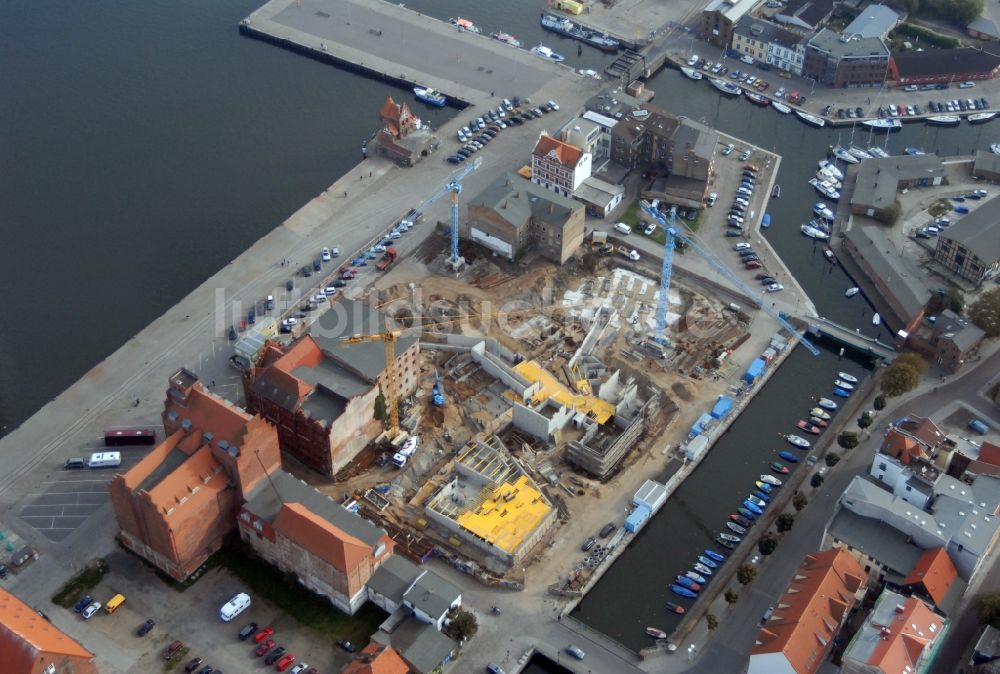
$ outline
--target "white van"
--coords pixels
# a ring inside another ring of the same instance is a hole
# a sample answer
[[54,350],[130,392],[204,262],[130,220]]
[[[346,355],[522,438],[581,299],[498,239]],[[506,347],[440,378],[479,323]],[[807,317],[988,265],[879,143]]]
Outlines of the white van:
[[91,454],[87,463],[88,468],[116,467],[121,464],[121,452],[100,452]]
[[222,621],[226,622],[230,621],[249,607],[251,603],[251,599],[247,593],[239,593],[220,608],[220,617]]
[[614,229],[618,232],[624,235],[629,235],[631,232],[631,227],[625,223],[619,222],[614,225]]

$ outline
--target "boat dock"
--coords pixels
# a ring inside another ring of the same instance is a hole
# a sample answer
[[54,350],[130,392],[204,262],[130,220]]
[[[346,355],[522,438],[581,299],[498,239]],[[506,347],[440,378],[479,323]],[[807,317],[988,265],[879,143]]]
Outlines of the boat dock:
[[496,96],[532,95],[555,78],[566,74],[566,66],[547,62],[527,51],[515,48],[484,35],[471,33],[399,5],[375,0],[271,0],[242,21],[239,28],[243,34],[274,43],[321,60],[332,62],[340,67],[408,87],[418,85],[438,89],[459,107]]

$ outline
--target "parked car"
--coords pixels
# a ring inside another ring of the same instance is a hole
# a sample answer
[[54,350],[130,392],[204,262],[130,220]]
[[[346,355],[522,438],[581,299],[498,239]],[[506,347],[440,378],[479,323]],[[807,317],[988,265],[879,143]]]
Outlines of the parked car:
[[175,640],[168,646],[164,650],[162,654],[162,660],[168,661],[174,658],[184,647],[183,643],[179,640]]
[[585,657],[585,653],[579,648],[574,645],[569,645],[565,648],[565,652],[571,655],[575,658],[582,661]]
[[355,653],[355,647],[350,641],[346,640],[339,640],[337,643],[340,648],[349,653]]
[[255,643],[259,643],[270,637],[274,634],[274,629],[271,627],[266,627],[258,632],[257,631],[253,638]]
[[84,609],[81,615],[84,620],[88,620],[92,617],[99,611],[102,606],[101,602],[93,602]]
[[75,605],[73,609],[75,613],[80,613],[94,600],[90,595],[86,595],[78,601]]
[[275,664],[285,653],[286,649],[281,646],[277,646],[265,657],[264,661],[266,665],[270,666]]
[[[238,638],[243,642],[255,634],[258,630],[258,624],[255,622],[250,622],[242,628],[238,634]],[[287,324],[288,322],[289,326],[296,324],[297,320],[293,318],[289,318],[282,322]]]
[[137,630],[137,636],[142,637],[146,636],[153,628],[155,624],[154,620],[148,618]]
[[294,655],[289,653],[280,658],[275,665],[277,671],[282,672],[286,671],[292,664],[296,658]]
[[189,674],[193,672],[200,667],[203,661],[202,657],[195,657],[187,663],[184,671]]
[[275,645],[275,641],[272,639],[267,639],[259,643],[255,651],[257,657],[261,657],[268,653]]

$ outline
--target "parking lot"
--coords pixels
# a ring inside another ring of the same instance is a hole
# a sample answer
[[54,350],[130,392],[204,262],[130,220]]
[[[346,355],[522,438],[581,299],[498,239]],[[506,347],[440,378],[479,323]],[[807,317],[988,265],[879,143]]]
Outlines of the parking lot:
[[[67,470],[61,469],[53,472],[40,486],[44,491],[28,494],[27,503],[17,512],[20,518],[53,542],[61,542],[109,500],[108,484],[116,473],[126,471],[145,456],[148,447],[120,447],[122,458],[121,466],[113,468]],[[79,455],[86,456],[95,451],[104,451],[104,448],[84,449]]]
[[[146,673],[164,671],[167,664],[162,657],[163,651],[176,639],[185,645],[170,671],[183,672],[185,664],[199,656],[204,664],[227,673],[275,670],[255,654],[256,644],[252,637],[243,642],[237,637],[242,627],[255,621],[261,629],[272,626],[274,633],[270,638],[296,656],[296,664],[303,662],[316,667],[323,674],[340,671],[350,658],[330,640],[324,640],[289,615],[251,592],[252,605],[228,623],[220,621],[219,608],[236,594],[248,589],[226,569],[214,568],[183,592],[170,588],[137,558],[123,551],[116,551],[107,557],[111,570],[97,587],[90,591],[93,599],[104,604],[117,593],[125,594],[126,602],[112,615],[102,610],[86,622],[71,609],[51,608],[50,615],[55,623],[90,649],[101,654],[102,671]],[[135,631],[149,618],[157,623],[148,635],[140,638]]]

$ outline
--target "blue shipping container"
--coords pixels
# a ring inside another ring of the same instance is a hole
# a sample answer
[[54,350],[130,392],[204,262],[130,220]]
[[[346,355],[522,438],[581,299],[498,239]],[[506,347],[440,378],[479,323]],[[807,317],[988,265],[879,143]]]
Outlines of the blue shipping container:
[[626,519],[624,525],[625,529],[630,533],[636,533],[646,522],[651,514],[649,508],[644,505],[640,505],[631,512]]
[[766,363],[761,357],[753,361],[744,375],[744,380],[748,383],[753,384],[764,372],[766,367]]
[[732,410],[734,403],[733,399],[725,396],[720,396],[718,401],[711,411],[711,416],[719,420],[725,419]]

